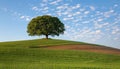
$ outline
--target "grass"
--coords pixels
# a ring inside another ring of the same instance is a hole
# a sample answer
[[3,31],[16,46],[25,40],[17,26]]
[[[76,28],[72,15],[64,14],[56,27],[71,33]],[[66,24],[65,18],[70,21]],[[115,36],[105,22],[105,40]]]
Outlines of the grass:
[[31,48],[31,46],[47,46],[56,45],[73,44],[86,44],[84,43],[70,41],[50,39],[48,40],[43,39],[41,40],[32,40],[24,41],[6,42],[1,42],[0,45],[0,69],[120,69],[120,56],[116,55],[101,54],[89,52],[82,51],[64,50],[51,50],[39,48]]
[[33,47],[36,46],[34,47],[39,46],[47,46],[60,45],[73,44],[86,44],[82,42],[80,42],[68,41],[64,40],[50,39],[49,40],[43,39],[37,39],[35,40],[30,40],[20,41],[6,42],[2,42],[0,43],[0,47],[18,47],[16,48],[21,47]]

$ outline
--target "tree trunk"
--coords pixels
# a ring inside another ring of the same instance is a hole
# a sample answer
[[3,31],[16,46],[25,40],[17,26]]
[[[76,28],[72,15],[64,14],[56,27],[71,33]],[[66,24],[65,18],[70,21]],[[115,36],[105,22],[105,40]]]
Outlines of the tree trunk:
[[48,35],[46,35],[46,39],[48,39]]

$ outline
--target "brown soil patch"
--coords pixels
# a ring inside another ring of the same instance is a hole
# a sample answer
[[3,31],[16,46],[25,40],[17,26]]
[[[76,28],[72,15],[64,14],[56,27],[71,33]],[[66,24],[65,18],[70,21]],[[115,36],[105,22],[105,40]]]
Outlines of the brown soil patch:
[[87,51],[100,53],[111,54],[115,54],[120,55],[120,49],[111,48],[111,47],[100,46],[86,45],[64,45],[60,46],[49,46],[45,47],[45,48],[57,50],[59,49],[60,50],[78,50]]

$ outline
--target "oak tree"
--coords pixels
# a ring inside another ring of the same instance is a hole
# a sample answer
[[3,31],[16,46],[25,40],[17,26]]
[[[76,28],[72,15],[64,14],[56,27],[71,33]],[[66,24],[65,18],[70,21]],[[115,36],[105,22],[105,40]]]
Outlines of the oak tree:
[[47,40],[48,38],[49,35],[53,36],[57,35],[55,36],[59,36],[59,35],[64,33],[65,30],[64,25],[59,19],[58,17],[55,17],[47,15],[42,15],[44,16],[38,16],[32,19],[29,23],[27,27],[27,32],[29,35],[30,36],[38,36],[45,35]]

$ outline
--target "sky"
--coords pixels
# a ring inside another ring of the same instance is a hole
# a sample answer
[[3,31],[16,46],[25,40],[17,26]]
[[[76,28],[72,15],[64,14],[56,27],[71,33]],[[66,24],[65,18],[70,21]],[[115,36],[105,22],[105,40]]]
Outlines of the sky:
[[71,40],[97,44],[104,45],[111,47],[118,48],[120,49],[120,6],[120,0],[0,0],[0,42],[9,41],[24,40],[33,39],[37,39],[45,37],[43,36],[28,36],[27,30],[27,26],[30,20],[35,17],[45,15],[49,15],[58,17],[64,24],[66,29],[63,35],[61,35],[58,37],[52,37],[50,38],[58,39]]

